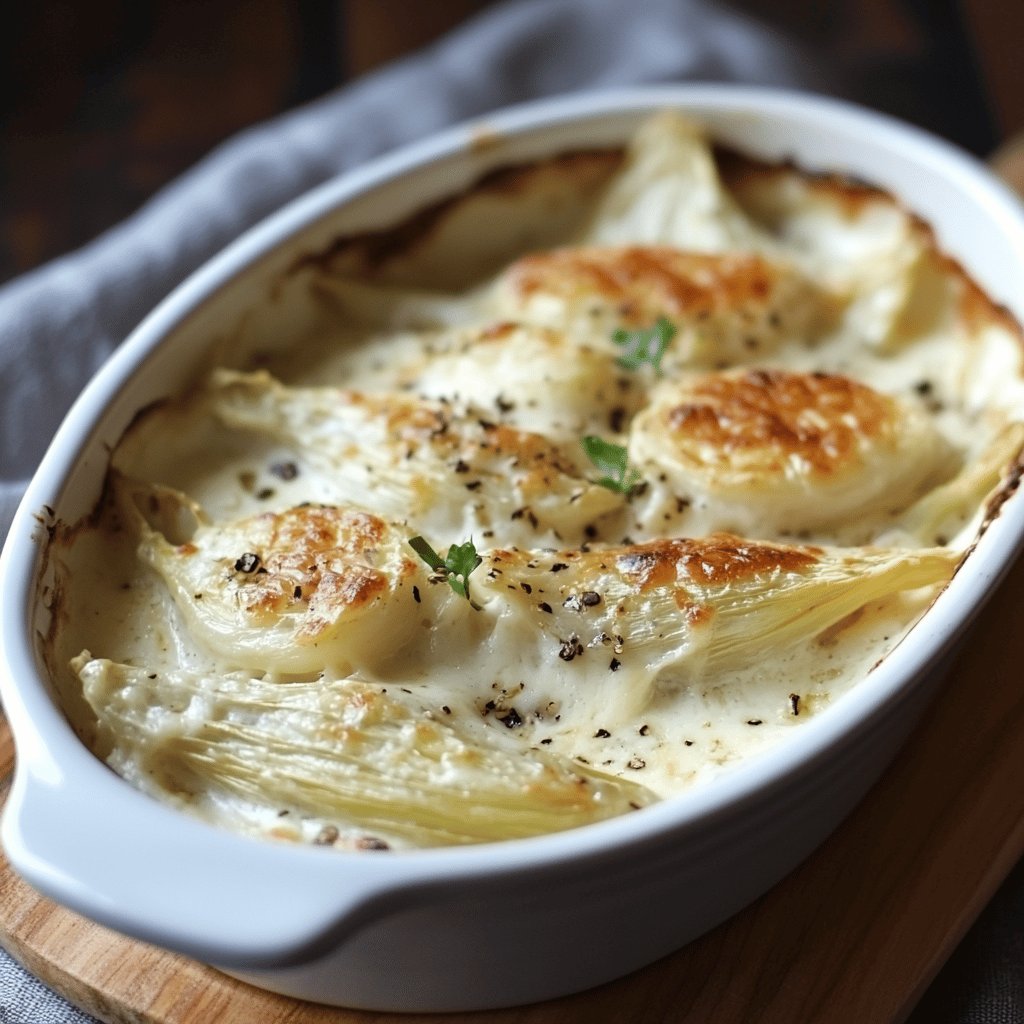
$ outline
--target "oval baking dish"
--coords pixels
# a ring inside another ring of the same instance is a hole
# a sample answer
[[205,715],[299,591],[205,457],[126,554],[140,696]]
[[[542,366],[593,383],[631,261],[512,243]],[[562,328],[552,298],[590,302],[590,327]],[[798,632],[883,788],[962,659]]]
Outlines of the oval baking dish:
[[[980,165],[937,139],[873,113],[817,97],[727,86],[680,86],[560,99],[508,110],[415,144],[315,190],[250,231],[176,290],[132,335],[87,388],[64,422],[22,504],[0,561],[0,590],[4,595],[0,689],[17,745],[17,769],[0,833],[11,863],[39,891],[104,925],[217,966],[256,985],[300,998],[369,1009],[416,1011],[481,1009],[551,998],[611,980],[676,949],[749,903],[797,864],[839,823],[884,769],[940,683],[942,662],[1019,550],[1024,513],[1013,479],[1005,485],[974,548],[911,633],[851,690],[769,749],[687,792],[629,814],[555,834],[465,847],[356,853],[257,840],[212,827],[135,791],[94,756],[71,728],[45,650],[60,584],[47,553],[57,524],[74,524],[91,514],[102,493],[111,451],[144,408],[189,388],[244,325],[250,352],[308,328],[315,318],[300,269],[330,258],[338,240],[411,223],[496,172],[562,154],[621,148],[650,113],[673,107],[706,126],[717,143],[760,160],[848,176],[880,187],[933,227],[940,247],[1017,320],[1024,318],[1024,219],[1016,199]],[[517,244],[515,224],[469,242],[476,259],[493,262]],[[494,983],[511,975],[515,988]]]

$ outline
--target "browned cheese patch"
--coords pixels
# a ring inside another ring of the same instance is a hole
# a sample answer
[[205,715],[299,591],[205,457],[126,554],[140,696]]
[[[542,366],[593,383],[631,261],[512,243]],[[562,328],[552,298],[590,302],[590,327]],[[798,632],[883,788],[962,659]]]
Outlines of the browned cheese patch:
[[[252,557],[233,565],[237,598],[247,614],[258,621],[273,621],[286,611],[302,610],[302,623],[295,637],[299,643],[313,641],[347,610],[364,608],[388,588],[388,576],[370,565],[377,547],[384,538],[385,523],[367,512],[326,507],[308,507],[261,515],[254,520]],[[411,563],[405,569],[405,575],[412,571]]]
[[643,326],[662,316],[701,320],[726,312],[749,311],[751,315],[766,311],[783,282],[783,271],[758,254],[748,253],[719,255],[684,251],[666,246],[627,246],[563,248],[532,254],[518,260],[507,272],[513,293],[525,301],[538,293],[553,294],[570,301],[592,298],[616,307],[625,324]]
[[810,475],[826,478],[859,461],[859,452],[870,442],[892,443],[899,420],[894,400],[845,376],[823,373],[799,373],[773,369],[758,369],[738,374],[711,374],[693,379],[686,389],[688,400],[671,406],[663,414],[663,426],[682,448],[699,450],[699,461],[734,465],[738,457],[756,461],[770,472],[781,472],[797,458]]
[[802,573],[817,563],[820,552],[817,548],[759,543],[728,534],[719,533],[700,539],[679,538],[653,541],[618,550],[614,560],[618,570],[643,590],[679,583],[691,583],[701,587],[716,586],[723,587],[774,572]]

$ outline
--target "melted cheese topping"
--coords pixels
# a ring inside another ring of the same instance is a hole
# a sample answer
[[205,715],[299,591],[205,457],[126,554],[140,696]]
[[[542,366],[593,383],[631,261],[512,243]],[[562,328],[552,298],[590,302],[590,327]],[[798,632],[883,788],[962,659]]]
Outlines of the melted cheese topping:
[[263,374],[243,375],[221,372],[210,389],[210,403],[215,414],[226,426],[260,432],[282,442],[325,482],[318,500],[363,503],[370,492],[374,509],[393,517],[405,517],[431,532],[452,531],[471,533],[487,532],[497,522],[514,524],[506,531],[513,540],[581,539],[584,526],[623,504],[622,498],[588,480],[570,454],[541,434],[522,431],[450,402],[425,400],[396,393],[373,394],[335,389],[286,388]]
[[663,317],[672,323],[681,336],[671,351],[668,367],[703,362],[708,363],[769,355],[785,339],[814,337],[833,311],[829,294],[817,291],[796,268],[755,253],[708,254],[660,246],[577,247],[527,255],[513,264],[499,282],[495,303],[499,314],[569,330],[584,336],[607,334],[616,327],[633,328],[646,326]]
[[569,444],[574,451],[580,436],[615,428],[639,409],[644,399],[643,388],[628,374],[622,373],[615,362],[616,354],[608,340],[579,342],[560,330],[509,320],[498,320],[485,327],[460,331],[433,340],[425,353],[421,347],[407,366],[396,360],[391,369],[400,386],[423,396],[471,404],[511,426]]
[[780,369],[759,368],[686,377],[663,387],[632,425],[629,450],[636,463],[669,485],[656,488],[658,506],[672,508],[681,499],[716,506],[722,521],[743,532],[795,533],[839,526],[863,515],[898,513],[957,469],[955,453],[921,408],[879,392],[846,376],[821,372],[797,373]]
[[[449,212],[436,237],[401,246],[393,278],[386,264],[339,278],[344,245],[305,267],[306,301],[323,304],[331,326],[268,350],[239,342],[200,390],[141,415],[115,451],[105,501],[91,520],[59,530],[51,553],[64,572],[51,651],[70,715],[88,744],[135,786],[212,822],[267,837],[361,850],[491,841],[583,825],[666,798],[764,750],[854,687],[903,638],[967,553],[1021,455],[1024,394],[1020,332],[936,249],[926,228],[881,192],[717,156],[696,127],[669,115],[646,125],[569,236],[538,250],[523,246],[527,221],[545,221],[544,203],[517,212],[513,242],[487,241],[509,259],[483,282],[468,265],[463,290],[430,290],[432,268],[481,232],[469,201]],[[390,251],[372,241],[353,241],[353,251]],[[526,204],[531,177],[510,201]]]

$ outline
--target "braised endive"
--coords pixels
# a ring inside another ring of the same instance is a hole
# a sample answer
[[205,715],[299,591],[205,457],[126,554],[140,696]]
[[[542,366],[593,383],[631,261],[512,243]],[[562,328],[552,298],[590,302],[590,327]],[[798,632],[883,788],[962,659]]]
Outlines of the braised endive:
[[499,611],[495,635],[507,637],[504,647],[519,671],[530,673],[540,694],[556,697],[576,714],[618,724],[644,711],[661,680],[676,685],[717,678],[757,663],[766,650],[791,652],[868,604],[924,588],[919,604],[951,575],[960,556],[946,549],[819,548],[752,541],[724,534],[698,539],[675,539],[581,551],[493,551],[485,554],[476,595],[487,611]]
[[185,798],[198,793],[236,828],[255,823],[261,813],[284,817],[316,830],[329,829],[353,846],[363,839],[419,845],[465,844],[523,837],[572,828],[637,809],[655,799],[642,785],[599,773],[577,762],[513,744],[494,727],[488,739],[459,727],[459,719],[441,709],[424,707],[414,694],[353,679],[274,683],[241,673],[158,672],[92,658],[86,651],[73,663],[100,724],[99,743],[108,750],[108,762],[137,785]]
[[369,394],[336,388],[287,388],[263,372],[248,374],[218,371],[209,384],[214,413],[230,428],[259,432],[291,447],[307,465],[330,480],[331,501],[352,504],[372,503],[374,512],[384,517],[413,519],[424,533],[450,529],[455,522],[461,535],[476,534],[500,524],[503,536],[526,542],[544,534],[568,542],[582,538],[584,526],[621,506],[622,498],[589,481],[567,452],[542,435],[515,429],[456,403],[421,399],[402,393]]
[[350,507],[304,506],[209,526],[195,508],[196,527],[187,538],[167,539],[160,526],[183,497],[123,480],[119,482],[126,520],[134,519],[140,556],[161,575],[191,632],[220,662],[236,668],[299,674],[324,670],[386,681],[428,678],[451,672],[462,690],[487,698],[495,677],[508,687],[529,680],[528,708],[536,711],[555,703],[586,720],[595,715],[616,723],[643,709],[664,672],[679,680],[749,665],[767,646],[784,650],[835,624],[868,603],[946,581],[960,556],[946,549],[824,548],[752,541],[726,535],[578,549],[474,549],[473,603],[447,585],[447,578],[415,555],[408,528]]

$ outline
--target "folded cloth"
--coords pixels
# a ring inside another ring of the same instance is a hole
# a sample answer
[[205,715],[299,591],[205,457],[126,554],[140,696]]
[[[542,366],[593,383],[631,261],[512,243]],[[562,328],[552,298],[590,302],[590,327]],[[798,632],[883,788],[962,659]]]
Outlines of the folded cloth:
[[[63,416],[87,380],[146,313],[196,267],[249,226],[309,188],[380,153],[449,124],[511,103],[549,95],[635,84],[689,80],[747,82],[832,92],[828,76],[797,44],[714,0],[517,0],[492,7],[433,46],[279,118],[240,133],[154,197],[132,217],[78,251],[0,288],[0,540],[6,533],[26,483]],[[5,1024],[48,1024],[90,1019],[56,998],[0,951],[0,1020]]]

